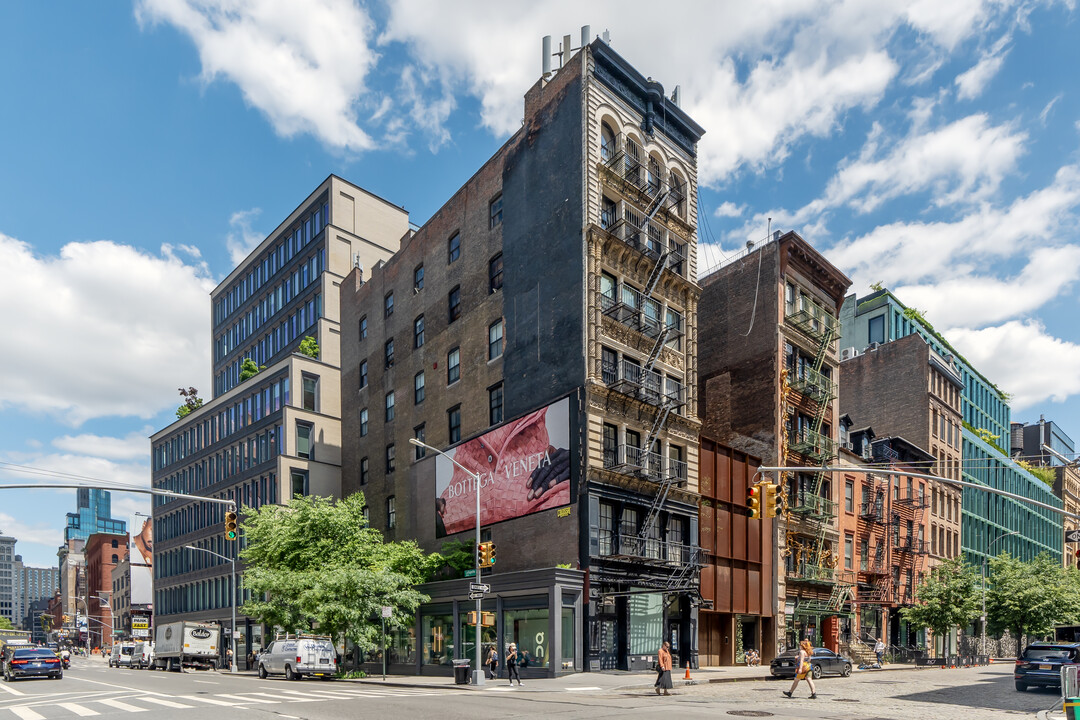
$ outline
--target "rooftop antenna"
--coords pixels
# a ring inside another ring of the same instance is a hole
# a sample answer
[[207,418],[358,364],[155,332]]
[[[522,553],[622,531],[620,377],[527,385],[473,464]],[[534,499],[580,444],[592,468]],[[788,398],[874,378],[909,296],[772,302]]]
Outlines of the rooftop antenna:
[[591,39],[591,25],[583,25],[581,28],[581,47],[584,47],[590,43]]
[[610,45],[611,43],[611,38],[610,33],[606,28],[602,34],[602,39],[604,43]]
[[672,93],[671,100],[676,106],[681,107],[681,86],[676,85]]
[[545,78],[551,74],[551,59],[552,55],[551,46],[551,35],[545,35],[542,40],[542,74]]

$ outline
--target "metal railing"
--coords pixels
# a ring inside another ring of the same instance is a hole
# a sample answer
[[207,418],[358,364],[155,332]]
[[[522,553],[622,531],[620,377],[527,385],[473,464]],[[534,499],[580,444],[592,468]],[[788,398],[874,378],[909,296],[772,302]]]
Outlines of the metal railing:
[[668,478],[676,482],[686,482],[688,474],[686,461],[664,456],[660,453],[645,450],[632,445],[622,444],[612,447],[606,447],[603,452],[604,467],[609,470],[635,475],[657,481]]
[[819,566],[809,563],[799,563],[796,567],[786,573],[787,578],[811,582],[825,582],[829,583],[838,582],[854,585],[855,577],[851,571]]
[[804,367],[800,369],[790,368],[788,374],[790,387],[803,395],[819,401],[826,401],[835,397],[835,386],[831,378],[818,371],[808,367]]
[[617,534],[611,531],[602,531],[599,540],[601,556],[619,556],[643,560],[651,560],[675,565],[700,564],[700,548],[679,542],[627,534]]
[[785,303],[785,320],[810,336],[821,339],[826,333],[831,331],[834,337],[839,336],[841,327],[838,319],[827,311],[823,306],[805,297],[800,297],[797,301]]
[[602,362],[602,379],[607,386],[653,405],[660,405],[668,401],[680,406],[684,401],[685,388],[681,380],[650,370],[643,370],[642,366],[625,358],[616,363]]
[[835,516],[836,512],[836,502],[826,498],[810,493],[801,493],[789,498],[789,510],[794,513],[805,515],[812,515],[830,517]]
[[860,516],[869,522],[874,523],[882,523],[884,518],[884,501],[880,496],[878,499],[860,503]]
[[825,435],[804,429],[797,432],[789,443],[789,449],[819,462],[835,456],[836,452],[836,442]]

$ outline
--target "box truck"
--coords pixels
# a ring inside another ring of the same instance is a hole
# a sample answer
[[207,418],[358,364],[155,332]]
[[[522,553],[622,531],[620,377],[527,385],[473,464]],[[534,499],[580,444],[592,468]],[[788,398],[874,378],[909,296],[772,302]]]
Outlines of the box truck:
[[154,669],[163,668],[167,670],[180,670],[186,667],[201,669],[214,669],[219,658],[220,626],[215,623],[204,623],[180,621],[156,626],[154,649]]

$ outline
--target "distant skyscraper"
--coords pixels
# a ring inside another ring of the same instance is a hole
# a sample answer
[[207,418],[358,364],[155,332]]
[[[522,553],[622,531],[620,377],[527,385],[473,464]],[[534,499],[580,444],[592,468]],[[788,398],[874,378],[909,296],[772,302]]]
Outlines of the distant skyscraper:
[[0,536],[0,615],[12,622],[13,627],[23,619],[17,615],[19,586],[22,578],[16,578],[14,563],[14,547],[17,541],[15,537]]
[[126,521],[113,519],[111,515],[111,494],[106,490],[83,488],[77,491],[77,512],[67,514],[67,526],[65,530],[65,544],[74,539],[86,540],[91,534],[98,533],[126,534]]

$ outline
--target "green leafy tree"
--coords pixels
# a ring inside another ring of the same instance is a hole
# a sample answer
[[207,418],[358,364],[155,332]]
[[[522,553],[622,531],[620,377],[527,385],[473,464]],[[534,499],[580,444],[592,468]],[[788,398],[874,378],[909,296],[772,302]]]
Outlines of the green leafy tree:
[[5,617],[0,617],[0,629],[13,629],[13,626],[11,620]]
[[184,403],[177,408],[176,413],[177,419],[181,419],[202,406],[204,401],[198,395],[197,389],[193,387],[186,388],[178,388],[178,392],[184,399]]
[[958,556],[935,567],[916,590],[916,604],[901,610],[904,619],[915,626],[929,628],[936,637],[945,637],[952,628],[967,625],[980,615],[980,597],[977,587],[979,578],[973,569]]
[[476,560],[474,543],[465,541],[448,541],[443,544],[440,552],[445,564],[450,570],[453,576],[458,578],[463,577],[466,570],[475,569]]
[[239,382],[241,383],[256,375],[263,370],[265,370],[265,366],[259,366],[250,358],[245,358],[241,365],[239,378]]
[[318,344],[314,337],[310,336],[306,336],[301,342],[299,346],[299,353],[309,357],[317,359],[319,356],[320,349]]
[[1042,553],[1029,562],[1023,562],[1005,552],[989,561],[989,583],[987,591],[987,620],[990,633],[1008,632],[1014,636],[1019,646],[1023,635],[1044,635],[1050,633],[1055,625],[1072,622],[1080,610],[1076,572],[1069,573],[1047,553]]
[[380,607],[387,606],[395,608],[387,628],[406,626],[427,597],[415,589],[444,561],[438,554],[426,555],[414,541],[385,542],[380,532],[369,527],[363,513],[365,502],[362,492],[339,501],[316,497],[296,497],[286,505],[266,505],[258,509],[246,508],[242,528],[248,546],[239,554],[246,566],[245,587],[251,591],[252,600],[244,604],[242,611],[267,623],[293,631],[329,634],[337,643],[346,638],[362,649],[378,646],[381,639]]

